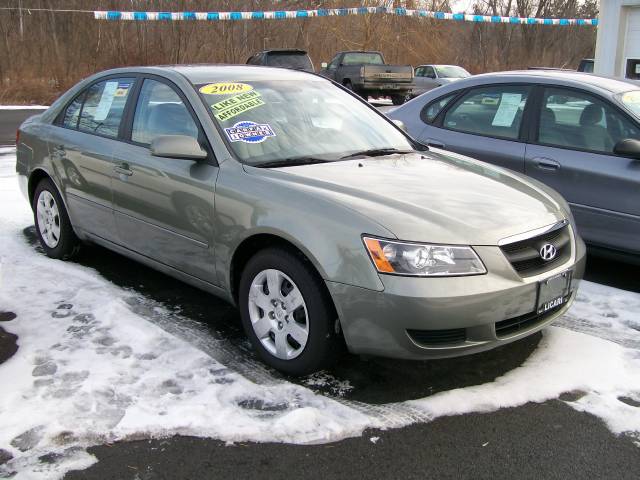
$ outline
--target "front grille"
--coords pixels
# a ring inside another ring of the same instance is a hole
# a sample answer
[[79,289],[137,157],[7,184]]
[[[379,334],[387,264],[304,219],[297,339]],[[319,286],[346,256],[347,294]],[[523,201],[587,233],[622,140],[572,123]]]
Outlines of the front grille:
[[412,339],[417,343],[424,345],[441,345],[461,343],[466,341],[466,329],[462,328],[457,329],[429,330],[416,330],[408,329],[407,332]]
[[[544,234],[500,246],[501,249],[515,270],[522,276],[529,276],[543,273],[552,269],[556,266],[565,262],[571,257],[571,240],[568,224],[564,224],[558,228]],[[548,243],[554,245],[557,251],[556,257],[549,261],[543,260],[540,254],[541,247]]]
[[510,336],[529,329],[533,328],[537,325],[542,323],[552,316],[562,308],[565,306],[571,294],[570,294],[565,297],[565,301],[559,306],[549,310],[540,315],[538,315],[535,311],[516,317],[498,322],[495,323],[496,336],[500,338]]

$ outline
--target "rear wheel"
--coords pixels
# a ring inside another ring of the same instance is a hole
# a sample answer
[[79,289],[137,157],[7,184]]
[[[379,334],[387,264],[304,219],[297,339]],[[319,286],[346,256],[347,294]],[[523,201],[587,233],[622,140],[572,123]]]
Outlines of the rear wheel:
[[34,195],[33,203],[34,219],[38,238],[43,249],[48,256],[52,258],[66,260],[76,254],[79,249],[80,243],[72,228],[67,212],[57,189],[50,179],[46,178],[38,183]]
[[308,264],[289,251],[278,248],[270,248],[257,253],[247,264],[240,279],[239,301],[243,326],[254,348],[265,363],[287,374],[303,375],[325,368],[335,361],[339,348],[339,337],[336,327],[336,315],[332,304],[317,275]]
[[391,98],[393,105],[401,105],[407,101],[408,95],[391,95]]

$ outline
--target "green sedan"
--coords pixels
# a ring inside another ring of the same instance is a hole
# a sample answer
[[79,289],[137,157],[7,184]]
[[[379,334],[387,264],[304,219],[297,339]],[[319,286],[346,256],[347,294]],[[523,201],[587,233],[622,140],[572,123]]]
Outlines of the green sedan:
[[566,202],[552,190],[527,177],[456,154],[429,149],[413,140],[397,125],[344,88],[311,73],[255,66],[168,66],[113,69],[85,79],[59,98],[47,111],[26,121],[18,131],[16,166],[23,192],[33,208],[36,230],[45,253],[55,259],[71,259],[83,242],[99,244],[236,304],[246,332],[261,359],[284,373],[299,375],[325,368],[337,359],[344,346],[352,353],[411,359],[441,358],[483,351],[525,337],[545,327],[569,308],[584,270],[585,250]]

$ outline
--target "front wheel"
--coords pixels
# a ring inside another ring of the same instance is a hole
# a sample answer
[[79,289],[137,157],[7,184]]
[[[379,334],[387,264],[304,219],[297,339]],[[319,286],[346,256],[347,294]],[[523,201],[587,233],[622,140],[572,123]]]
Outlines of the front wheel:
[[241,276],[239,294],[239,302],[243,327],[254,348],[265,363],[285,373],[293,375],[304,375],[327,367],[336,360],[339,349],[339,335],[336,327],[337,316],[323,285],[312,267],[289,251],[278,248],[270,248],[260,252],[250,259]]
[[52,258],[65,260],[70,258],[76,254],[81,243],[73,231],[68,215],[57,188],[50,179],[46,178],[39,182],[34,193],[33,204],[34,217],[37,235],[41,245],[46,254]]

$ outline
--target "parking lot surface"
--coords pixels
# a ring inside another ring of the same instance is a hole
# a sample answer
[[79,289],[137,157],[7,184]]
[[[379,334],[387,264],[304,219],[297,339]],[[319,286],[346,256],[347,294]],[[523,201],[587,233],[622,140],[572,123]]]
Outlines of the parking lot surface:
[[73,263],[47,260],[40,251],[26,204],[16,191],[13,171],[14,149],[0,150],[0,188],[3,204],[0,232],[3,289],[0,294],[0,357],[9,359],[0,368],[0,381],[13,386],[0,411],[0,477],[17,473],[45,478],[96,478],[165,479],[264,476],[280,479],[302,471],[308,478],[334,477],[535,478],[636,478],[640,467],[640,390],[630,379],[638,373],[640,282],[634,266],[598,257],[589,258],[586,281],[574,308],[552,328],[514,344],[474,356],[427,362],[407,362],[346,356],[335,369],[299,379],[287,378],[259,364],[243,335],[237,310],[213,297],[99,247],[87,246]]

